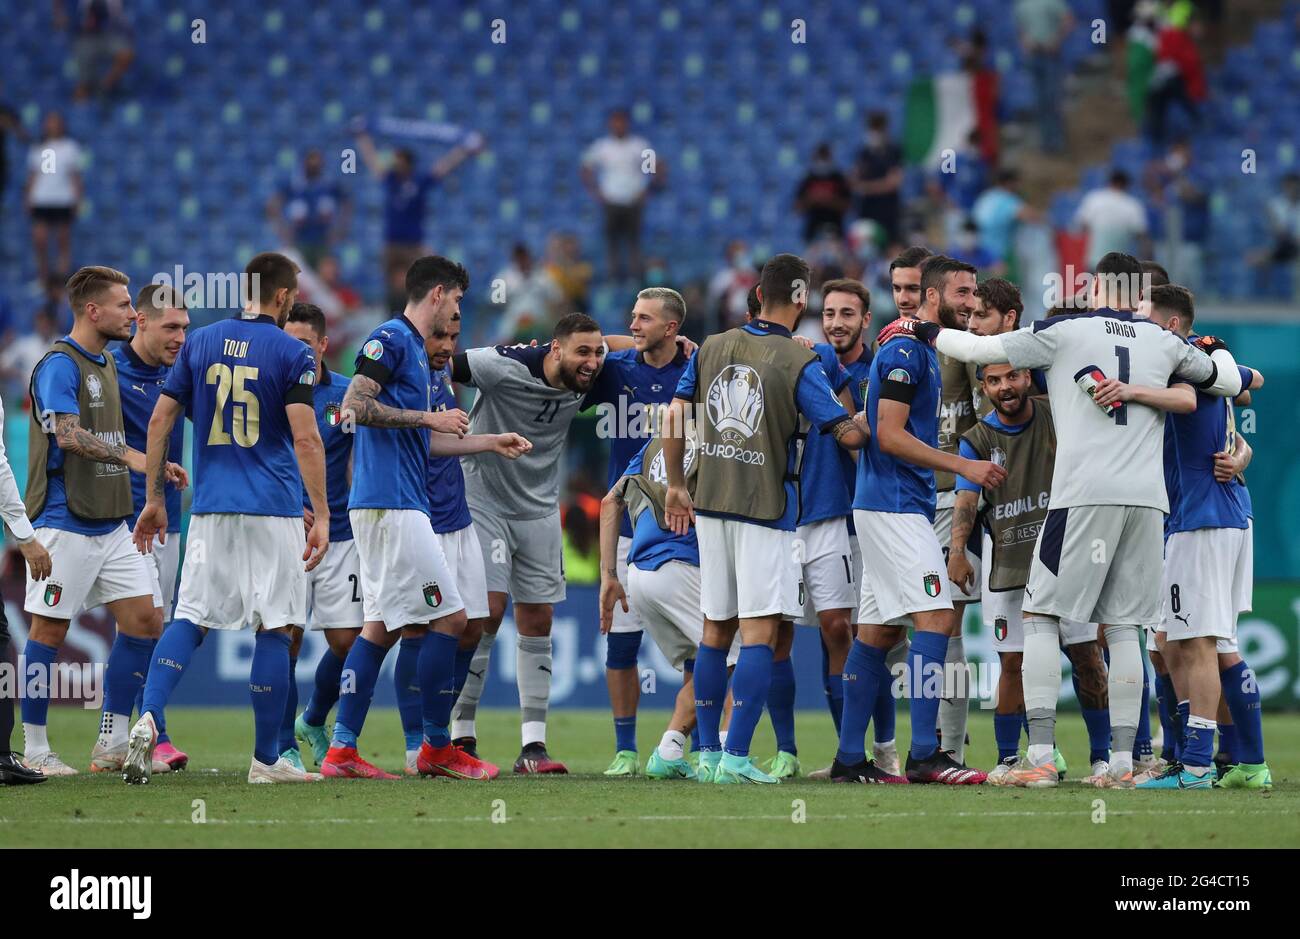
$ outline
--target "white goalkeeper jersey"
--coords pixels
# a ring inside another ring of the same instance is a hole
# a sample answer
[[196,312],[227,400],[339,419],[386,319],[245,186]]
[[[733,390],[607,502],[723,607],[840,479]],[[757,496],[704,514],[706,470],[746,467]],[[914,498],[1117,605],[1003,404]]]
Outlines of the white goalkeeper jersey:
[[990,338],[1000,340],[1008,362],[1016,368],[1045,368],[1057,440],[1057,446],[1050,502],[1052,509],[1091,505],[1145,506],[1169,512],[1163,466],[1165,412],[1130,402],[1109,413],[1098,406],[1076,380],[1079,373],[1095,368],[1106,376],[1126,383],[1163,388],[1176,379],[1198,386],[1210,382],[1217,368],[1208,355],[1155,323],[1131,313],[1104,309],[1085,313],[1052,317],[1015,331]]

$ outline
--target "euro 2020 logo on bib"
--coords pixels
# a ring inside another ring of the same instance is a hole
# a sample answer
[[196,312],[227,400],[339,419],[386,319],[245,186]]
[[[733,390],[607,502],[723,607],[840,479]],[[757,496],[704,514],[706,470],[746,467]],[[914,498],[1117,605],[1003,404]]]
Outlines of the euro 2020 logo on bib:
[[[648,470],[650,480],[661,485],[668,486],[668,481],[662,449],[657,452],[652,460]],[[695,439],[689,436],[686,439],[686,447],[683,462],[683,475],[689,475],[697,453],[697,444]]]
[[752,367],[739,364],[731,364],[722,369],[710,385],[706,399],[706,405],[710,421],[724,439],[734,443],[741,443],[754,436],[758,431],[764,408],[764,395],[760,376]]

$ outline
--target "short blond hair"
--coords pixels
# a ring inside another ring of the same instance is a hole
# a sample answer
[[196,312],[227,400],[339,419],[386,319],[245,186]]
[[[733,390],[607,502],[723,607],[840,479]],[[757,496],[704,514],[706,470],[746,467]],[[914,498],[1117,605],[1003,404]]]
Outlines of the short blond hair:
[[88,266],[80,269],[69,278],[66,285],[69,301],[76,316],[84,313],[86,304],[95,301],[101,297],[105,290],[115,284],[128,285],[130,280],[125,273],[106,266]]
[[158,283],[150,283],[141,288],[135,299],[135,307],[137,311],[144,312],[152,317],[159,316],[164,310],[173,308],[185,310],[186,308],[182,294],[169,285]]

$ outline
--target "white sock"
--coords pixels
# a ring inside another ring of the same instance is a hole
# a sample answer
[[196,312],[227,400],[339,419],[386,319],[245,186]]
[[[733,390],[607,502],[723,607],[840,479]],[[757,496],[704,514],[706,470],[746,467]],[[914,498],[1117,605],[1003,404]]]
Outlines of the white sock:
[[476,738],[476,724],[475,720],[453,720],[451,727],[451,735],[452,739],[459,739],[465,737]]
[[24,757],[31,757],[49,751],[49,746],[47,736],[47,725],[41,724],[30,724],[24,721],[22,725],[24,737]]
[[967,662],[962,636],[949,637],[945,661],[945,681],[944,696],[940,704],[938,722],[941,746],[954,753],[954,759],[960,763],[964,762],[964,753],[969,711],[969,674],[966,670]]
[[1120,777],[1133,772],[1133,764],[1131,748],[1127,751],[1117,753],[1113,753],[1109,764],[1111,773],[1114,777]]
[[884,741],[876,741],[874,744],[874,748],[882,751],[896,748],[896,744],[894,739]]
[[414,750],[409,749],[405,750],[406,763],[414,763],[418,757],[419,751],[418,749]]
[[1035,744],[1029,744],[1027,750],[1027,757],[1030,764],[1034,766],[1039,766],[1052,761],[1054,749],[1053,745]]
[[[1105,637],[1110,650],[1110,665],[1108,671],[1108,688],[1112,730],[1111,748],[1113,753],[1128,755],[1128,771],[1132,766],[1131,753],[1136,736],[1140,712],[1144,673],[1138,627],[1134,625],[1108,625],[1105,630]],[[1116,765],[1122,761],[1116,759],[1111,765]]]
[[101,725],[98,743],[101,747],[109,749],[126,744],[128,739],[130,716],[105,711],[101,718]]
[[683,759],[687,737],[678,731],[670,730],[664,734],[658,747],[659,755],[665,760],[671,761]]
[[725,748],[727,736],[727,730],[721,730],[719,734],[720,743],[721,747]]
[[527,745],[531,743],[538,742],[544,745],[546,740],[546,721],[524,721],[521,726],[522,745]]

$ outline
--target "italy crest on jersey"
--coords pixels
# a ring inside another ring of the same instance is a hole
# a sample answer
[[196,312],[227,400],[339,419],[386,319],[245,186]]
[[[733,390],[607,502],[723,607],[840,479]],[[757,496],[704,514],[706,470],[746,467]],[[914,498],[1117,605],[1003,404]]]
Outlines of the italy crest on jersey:
[[57,606],[60,601],[62,592],[62,585],[54,582],[48,582],[44,594],[44,601],[48,607],[52,607]]
[[338,426],[341,420],[341,410],[338,404],[328,404],[325,410],[325,419],[328,426],[333,427]]
[[441,605],[442,599],[442,595],[438,584],[430,582],[423,585],[423,596],[428,606],[436,608]]
[[995,638],[999,641],[1005,641],[1008,634],[1008,620],[1004,617],[996,617],[993,630]]
[[927,595],[934,598],[939,596],[941,589],[941,582],[938,573],[934,572],[928,572],[923,577],[923,587]]

